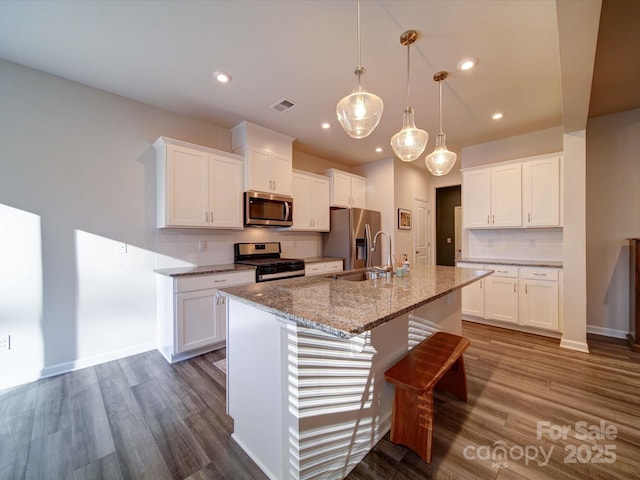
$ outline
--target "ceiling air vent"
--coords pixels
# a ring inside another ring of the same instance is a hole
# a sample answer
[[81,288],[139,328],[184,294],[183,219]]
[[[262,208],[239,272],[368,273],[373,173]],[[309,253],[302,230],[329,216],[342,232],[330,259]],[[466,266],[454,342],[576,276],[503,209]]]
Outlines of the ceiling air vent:
[[285,112],[296,106],[297,105],[293,102],[285,98],[283,98],[276,103],[271,106],[271,108],[281,113]]

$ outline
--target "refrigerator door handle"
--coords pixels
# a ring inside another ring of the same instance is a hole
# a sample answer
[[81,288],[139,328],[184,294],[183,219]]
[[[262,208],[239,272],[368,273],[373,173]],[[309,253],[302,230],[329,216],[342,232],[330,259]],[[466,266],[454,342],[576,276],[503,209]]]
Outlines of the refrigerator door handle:
[[369,224],[367,223],[366,222],[364,226],[365,230],[365,267],[370,269],[371,265],[371,254],[370,250],[371,242],[371,229]]

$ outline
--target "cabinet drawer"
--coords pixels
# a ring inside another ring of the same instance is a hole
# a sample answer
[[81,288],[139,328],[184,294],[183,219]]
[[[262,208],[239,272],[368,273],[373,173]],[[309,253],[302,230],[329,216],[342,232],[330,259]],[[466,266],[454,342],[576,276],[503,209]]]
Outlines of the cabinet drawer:
[[343,270],[343,261],[332,261],[326,263],[326,272],[329,273],[341,271]]
[[498,277],[518,277],[518,268],[520,268],[516,266],[500,265],[485,265],[485,267],[489,268],[494,270],[496,272],[491,276]]
[[326,264],[321,262],[319,263],[314,263],[306,264],[305,267],[305,276],[322,274],[326,272]]
[[221,288],[229,286],[252,283],[255,283],[255,270],[246,270],[207,275],[197,275],[177,278],[175,281],[175,293],[179,293],[214,288]]
[[558,281],[559,277],[559,273],[558,269],[552,268],[530,267],[522,267],[520,270],[520,278],[524,279],[541,280],[554,281]]

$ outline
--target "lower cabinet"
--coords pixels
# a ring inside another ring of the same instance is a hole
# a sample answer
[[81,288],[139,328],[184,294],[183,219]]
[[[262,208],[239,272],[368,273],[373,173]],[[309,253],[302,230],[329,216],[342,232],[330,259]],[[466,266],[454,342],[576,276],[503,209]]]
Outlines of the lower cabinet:
[[496,271],[495,273],[462,289],[462,315],[467,318],[492,320],[507,324],[517,325],[555,331],[561,330],[560,313],[562,271],[558,268],[542,267],[521,267],[509,265],[457,263],[460,268],[488,269]]
[[486,278],[485,301],[485,318],[518,324],[518,267],[500,265],[494,267],[495,273]]
[[255,282],[255,270],[248,270],[182,277],[159,277],[158,338],[158,349],[168,362],[172,363],[225,346],[226,334],[226,298],[218,294],[218,288],[253,283]]
[[520,273],[520,292],[519,296],[520,304],[520,324],[545,329],[555,330],[559,330],[559,271],[555,269],[526,268],[522,267]]
[[334,272],[338,272],[343,270],[343,260],[336,260],[334,261],[309,263],[305,265],[305,276],[319,275],[324,274],[329,274]]

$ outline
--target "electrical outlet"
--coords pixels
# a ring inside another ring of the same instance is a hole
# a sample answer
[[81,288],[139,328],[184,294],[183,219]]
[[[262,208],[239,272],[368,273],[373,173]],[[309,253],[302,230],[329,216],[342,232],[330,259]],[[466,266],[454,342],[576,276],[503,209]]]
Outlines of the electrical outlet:
[[207,251],[207,242],[206,240],[202,240],[198,242],[198,251],[201,252]]
[[0,352],[5,351],[9,351],[11,348],[11,335],[8,335],[0,337]]
[[535,239],[531,239],[529,242],[529,246],[532,247],[536,247],[536,241]]
[[118,245],[118,253],[121,254],[126,254],[127,252],[127,243],[123,242],[120,242]]

